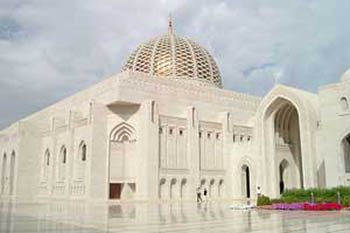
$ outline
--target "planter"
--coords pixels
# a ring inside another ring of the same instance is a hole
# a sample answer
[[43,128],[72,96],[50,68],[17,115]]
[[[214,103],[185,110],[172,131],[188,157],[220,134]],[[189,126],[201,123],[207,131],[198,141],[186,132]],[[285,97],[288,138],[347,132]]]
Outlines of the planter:
[[318,211],[337,210],[341,210],[342,208],[342,206],[336,203],[310,203],[306,202],[304,203],[298,203],[284,204],[286,203],[274,204],[272,205],[272,209],[279,210],[297,210],[314,211]]

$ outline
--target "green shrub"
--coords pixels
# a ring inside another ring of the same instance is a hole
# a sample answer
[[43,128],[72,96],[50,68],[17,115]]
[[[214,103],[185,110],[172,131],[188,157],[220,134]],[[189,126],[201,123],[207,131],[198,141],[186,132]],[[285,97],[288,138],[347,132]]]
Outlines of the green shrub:
[[350,196],[345,196],[341,198],[341,204],[344,206],[349,207],[350,205]]
[[336,187],[327,189],[314,188],[306,189],[293,189],[287,190],[283,193],[279,199],[271,199],[266,196],[262,196],[258,197],[257,205],[259,206],[266,205],[270,205],[274,203],[288,203],[307,202],[311,202],[311,193],[313,193],[315,203],[332,202],[337,202],[338,198],[337,193],[339,192],[341,200],[341,204],[344,206],[350,206],[350,187],[340,186]]
[[317,197],[313,200],[317,203],[321,203],[330,202],[337,202],[337,197],[335,196],[331,196],[333,197]]
[[271,199],[271,204],[275,204],[284,203],[284,200],[280,199]]
[[337,202],[337,194],[339,191],[342,202],[343,203],[350,205],[350,187],[340,186],[336,187],[327,189],[312,188],[308,189],[296,189],[286,190],[281,196],[280,200],[285,203],[300,202],[302,202],[311,201],[311,193],[313,193],[315,203],[330,202]]
[[262,195],[263,196],[259,196],[257,202],[257,206],[271,205],[271,201],[269,197]]

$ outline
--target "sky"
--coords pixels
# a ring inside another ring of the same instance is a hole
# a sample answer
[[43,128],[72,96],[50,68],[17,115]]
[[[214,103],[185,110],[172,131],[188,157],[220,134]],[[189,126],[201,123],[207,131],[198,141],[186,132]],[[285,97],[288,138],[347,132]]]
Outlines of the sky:
[[219,66],[225,89],[256,95],[264,96],[277,82],[316,93],[319,86],[338,81],[340,76],[350,67],[350,29],[349,22],[350,0],[295,0],[291,1],[271,0],[192,0],[147,0],[106,0],[102,1],[92,0],[0,0],[0,129],[26,116],[119,72],[130,53],[140,44],[166,32],[168,15],[172,14],[176,34],[190,39],[205,47],[212,54]]

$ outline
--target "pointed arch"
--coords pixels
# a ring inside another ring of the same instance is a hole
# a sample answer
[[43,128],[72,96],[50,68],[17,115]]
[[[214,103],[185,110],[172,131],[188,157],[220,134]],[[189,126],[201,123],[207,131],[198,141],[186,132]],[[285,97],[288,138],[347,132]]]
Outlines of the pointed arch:
[[109,170],[109,183],[110,199],[118,199],[131,198],[124,194],[130,191],[130,194],[134,195],[136,188],[136,184],[134,180],[131,183],[133,183],[131,189],[129,189],[127,184],[131,181],[127,177],[136,177],[134,169],[130,169],[130,164],[134,164],[136,160],[135,155],[136,145],[135,132],[135,128],[125,122],[122,122],[112,129],[110,133],[109,139],[109,160],[108,164]]
[[[269,135],[265,135],[265,140],[268,140],[274,144],[270,149],[270,159],[275,160],[275,166],[272,165],[269,169],[273,168],[276,172],[276,179],[275,186],[278,195],[284,192],[285,188],[303,188],[305,179],[302,172],[306,171],[304,162],[307,161],[303,153],[301,141],[302,132],[301,128],[300,113],[296,105],[291,101],[283,97],[277,97],[270,105],[267,109],[264,121],[266,121],[266,129],[269,130]],[[280,165],[279,161],[283,161]],[[295,179],[291,179],[292,175]],[[272,123],[268,126],[269,122]],[[288,164],[286,159],[288,159]]]
[[241,184],[242,196],[246,198],[250,198],[251,196],[251,190],[252,192],[251,185],[251,169],[247,164],[243,164],[241,168]]
[[340,98],[340,106],[342,111],[347,111],[349,108],[349,103],[347,97],[343,96]]
[[44,153],[43,155],[42,164],[42,181],[47,181],[48,177],[48,175],[50,164],[50,152],[48,148],[47,148]]
[[225,193],[224,188],[224,179],[220,179],[218,183],[218,197],[220,198],[224,197],[224,191]]
[[67,150],[65,146],[66,145],[62,145],[60,149],[58,160],[58,178],[60,181],[64,181],[65,179],[66,172],[67,154]]
[[121,142],[126,140],[130,141],[135,140],[135,129],[130,125],[125,122],[122,123],[118,125],[111,131],[110,138],[111,141]]
[[255,193],[254,187],[255,187],[257,176],[256,172],[258,168],[255,165],[252,158],[249,156],[245,155],[239,160],[237,168],[237,174],[239,179],[238,182],[240,185],[240,196],[244,198],[249,198],[254,197]]
[[74,160],[74,166],[73,164],[74,169],[73,173],[76,180],[80,181],[80,182],[84,180],[86,175],[86,163],[88,158],[87,157],[87,145],[85,141],[83,140],[81,140],[78,147],[77,153]]
[[78,159],[83,162],[85,162],[87,159],[87,146],[84,140],[82,140],[79,145],[78,154]]
[[167,192],[166,187],[166,180],[165,178],[161,178],[159,184],[159,199],[162,200],[166,199],[167,198],[166,194],[167,196],[166,190]]
[[67,150],[65,146],[63,146],[65,145],[61,146],[60,153],[60,163],[66,164],[67,160]]
[[209,194],[209,198],[213,199],[214,197],[215,199],[215,190],[214,192],[215,186],[215,179],[211,179],[209,182],[209,188],[208,192]]
[[46,166],[50,166],[50,152],[48,148],[45,150],[44,158],[45,164]]
[[170,190],[169,195],[170,193],[170,198],[171,200],[175,200],[177,197],[178,196],[177,193],[178,189],[177,191],[178,182],[176,178],[172,178],[170,181]]
[[[293,151],[299,151],[290,156],[295,156],[299,167],[299,183],[303,182],[301,186],[306,188],[315,186],[317,182],[317,170],[315,165],[316,155],[314,148],[315,141],[310,133],[317,129],[317,120],[319,117],[317,109],[319,105],[319,101],[317,95],[301,90],[281,85],[276,85],[262,100],[257,110],[256,118],[259,119],[257,127],[257,134],[261,139],[259,147],[259,152],[263,158],[263,167],[266,173],[266,177],[264,177],[263,184],[268,195],[275,197],[279,196],[278,173],[278,161],[282,156],[281,152],[276,153],[276,145],[280,144],[291,147],[293,146],[293,140],[298,142],[299,146]],[[272,167],[274,172],[269,172]],[[280,146],[279,150],[284,150]]]
[[283,159],[279,164],[279,191],[281,195],[288,187],[289,189],[289,183],[288,179],[290,178],[288,172],[290,165],[289,165],[290,163],[285,159]]

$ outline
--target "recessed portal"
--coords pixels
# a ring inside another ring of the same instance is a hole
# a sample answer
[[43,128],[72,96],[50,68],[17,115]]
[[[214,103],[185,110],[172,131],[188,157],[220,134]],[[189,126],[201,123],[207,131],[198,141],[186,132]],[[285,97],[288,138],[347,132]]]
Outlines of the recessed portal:
[[241,171],[242,172],[241,175],[242,191],[242,195],[247,198],[250,198],[251,194],[250,183],[250,171],[249,166],[245,165],[243,165]]
[[110,137],[109,181],[109,185],[110,189],[109,196],[110,199],[116,199],[129,200],[134,198],[136,191],[136,184],[134,181],[137,175],[137,171],[134,167],[137,160],[135,151],[136,147],[135,146],[136,139],[134,137],[134,128],[127,123],[123,122],[115,127],[112,131]]
[[286,189],[299,188],[303,188],[304,184],[303,179],[303,163],[301,149],[301,143],[299,114],[297,109],[290,101],[280,98],[273,102],[268,111],[268,115],[266,119],[266,123],[267,131],[266,138],[271,138],[273,142],[270,154],[274,156],[273,159],[275,162],[275,168],[269,167],[266,169],[274,169],[276,172],[276,181],[275,185],[277,193],[283,193]]
[[290,183],[289,180],[290,176],[289,178],[288,169],[289,165],[287,161],[285,160],[284,160],[280,163],[279,168],[279,186],[280,194],[282,194],[285,190],[286,184]]

